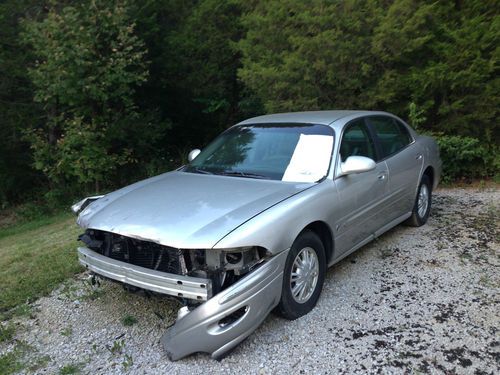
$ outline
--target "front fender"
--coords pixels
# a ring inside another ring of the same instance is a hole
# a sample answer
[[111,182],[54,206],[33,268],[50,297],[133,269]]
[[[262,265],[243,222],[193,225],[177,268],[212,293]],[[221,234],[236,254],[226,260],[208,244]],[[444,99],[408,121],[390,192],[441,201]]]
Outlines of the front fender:
[[214,249],[222,249],[251,246],[260,246],[275,254],[291,247],[294,241],[301,231],[310,223],[320,221],[327,223],[333,222],[331,215],[338,198],[333,181],[328,178],[313,187],[289,198],[266,210],[235,229],[215,244]]

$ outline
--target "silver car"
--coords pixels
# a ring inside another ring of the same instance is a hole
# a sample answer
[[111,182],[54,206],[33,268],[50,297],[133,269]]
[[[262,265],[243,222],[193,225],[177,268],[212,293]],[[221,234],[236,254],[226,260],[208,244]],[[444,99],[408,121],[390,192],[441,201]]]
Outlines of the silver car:
[[319,111],[267,115],[248,119],[228,129],[201,151],[192,150],[188,164],[176,170],[131,185],[101,197],[88,197],[72,207],[79,215],[77,223],[86,230],[79,238],[85,246],[78,248],[79,261],[95,274],[120,282],[131,288],[143,289],[175,297],[182,303],[176,322],[161,338],[170,360],[176,360],[195,352],[205,352],[216,358],[222,357],[254,331],[263,321],[271,310],[288,319],[296,319],[314,309],[322,290],[326,269],[388,230],[403,222],[416,226],[422,226],[429,217],[432,191],[437,185],[442,171],[438,148],[433,138],[419,135],[398,117],[384,112],[356,111]]

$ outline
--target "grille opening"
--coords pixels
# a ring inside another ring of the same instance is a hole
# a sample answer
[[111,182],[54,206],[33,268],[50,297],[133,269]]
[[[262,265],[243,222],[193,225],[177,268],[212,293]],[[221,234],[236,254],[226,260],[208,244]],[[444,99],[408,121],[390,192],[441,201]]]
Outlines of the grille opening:
[[[184,254],[182,250],[147,241],[132,238],[108,232],[97,230],[88,230],[78,238],[87,245],[90,249],[110,258],[146,268],[174,274],[183,275],[187,274],[187,266],[191,266],[191,261]],[[181,280],[177,284],[182,285]]]

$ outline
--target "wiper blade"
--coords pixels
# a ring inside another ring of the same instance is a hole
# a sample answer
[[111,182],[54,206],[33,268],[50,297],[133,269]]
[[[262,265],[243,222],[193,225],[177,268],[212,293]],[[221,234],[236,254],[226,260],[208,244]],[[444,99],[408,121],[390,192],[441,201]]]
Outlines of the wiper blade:
[[233,176],[249,178],[262,179],[267,179],[268,177],[258,174],[248,172],[234,171],[221,171],[216,173],[217,174],[229,176]]
[[214,173],[204,169],[202,169],[198,167],[189,166],[188,169],[193,171],[197,173],[204,174],[214,174]]

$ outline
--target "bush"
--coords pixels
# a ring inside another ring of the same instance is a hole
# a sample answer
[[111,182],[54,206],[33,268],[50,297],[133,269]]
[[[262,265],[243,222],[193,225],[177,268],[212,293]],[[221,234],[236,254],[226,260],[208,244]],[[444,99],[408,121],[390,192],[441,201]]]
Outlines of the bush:
[[42,187],[35,190],[29,195],[27,195],[25,203],[15,206],[15,212],[19,222],[24,222],[41,219],[62,212],[70,212],[70,206],[77,201],[93,193],[87,193],[83,186],[78,192],[76,189],[53,188],[47,191],[48,187]]
[[481,143],[481,141],[475,138],[440,134],[433,135],[439,145],[441,158],[443,162],[443,167],[442,182],[447,183],[460,179],[471,180],[477,178],[485,178],[492,177],[498,174],[498,170],[500,163],[499,151],[497,146],[488,146]]

